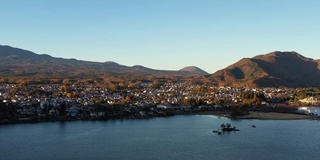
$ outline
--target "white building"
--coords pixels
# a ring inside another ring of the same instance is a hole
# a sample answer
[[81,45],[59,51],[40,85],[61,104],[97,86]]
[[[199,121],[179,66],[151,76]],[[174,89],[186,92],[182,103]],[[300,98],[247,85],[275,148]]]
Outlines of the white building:
[[318,98],[312,97],[309,97],[305,98],[298,101],[302,103],[312,104],[316,104],[320,103],[320,100],[316,99]]
[[157,104],[157,108],[160,109],[167,109],[172,108],[172,106],[159,104],[158,106]]

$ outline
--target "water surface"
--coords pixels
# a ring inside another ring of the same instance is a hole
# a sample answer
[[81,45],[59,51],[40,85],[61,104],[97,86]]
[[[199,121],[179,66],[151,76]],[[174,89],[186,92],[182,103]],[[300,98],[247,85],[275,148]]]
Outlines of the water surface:
[[[128,159],[202,159],[244,159],[248,160],[265,159],[319,159],[320,154],[319,149],[320,135],[320,122],[313,120],[241,120],[235,121],[225,118],[221,118],[214,116],[207,116],[194,115],[190,116],[178,116],[163,118],[155,118],[147,120],[82,121],[63,122],[52,122],[29,124],[24,124],[6,125],[0,126],[0,151],[1,159],[46,159],[50,160],[63,159],[117,159],[121,160]],[[213,130],[219,129],[221,123],[230,123],[241,130],[237,132],[224,133],[220,135],[212,133]],[[258,128],[252,128],[251,125],[256,125]]]

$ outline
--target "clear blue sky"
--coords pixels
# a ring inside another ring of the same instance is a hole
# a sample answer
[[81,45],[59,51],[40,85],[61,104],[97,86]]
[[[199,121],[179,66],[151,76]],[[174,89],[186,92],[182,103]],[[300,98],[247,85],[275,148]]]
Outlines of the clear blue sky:
[[304,56],[320,60],[320,0],[314,0],[0,0],[0,44],[26,49],[41,54],[48,54],[55,57],[72,58],[83,60],[103,62],[108,61],[113,61],[127,66],[140,65],[156,69],[177,70],[187,66],[197,66],[210,73],[222,69],[244,57],[252,57],[258,54],[264,54],[275,50],[284,51],[296,51]]

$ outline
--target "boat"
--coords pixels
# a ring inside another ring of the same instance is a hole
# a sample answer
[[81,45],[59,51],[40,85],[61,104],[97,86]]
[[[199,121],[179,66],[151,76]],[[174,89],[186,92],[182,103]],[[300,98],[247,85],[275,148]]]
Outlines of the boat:
[[217,134],[220,135],[222,133],[220,131],[216,130],[212,131],[212,132]]

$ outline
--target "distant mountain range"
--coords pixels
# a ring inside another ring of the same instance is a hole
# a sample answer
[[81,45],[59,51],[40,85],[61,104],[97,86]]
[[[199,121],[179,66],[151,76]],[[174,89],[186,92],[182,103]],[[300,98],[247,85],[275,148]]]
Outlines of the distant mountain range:
[[157,70],[138,65],[130,67],[112,62],[93,62],[71,59],[56,58],[45,54],[41,55],[25,50],[8,46],[0,46],[0,78],[20,78],[24,79],[31,78],[53,79],[70,78],[85,78],[122,77],[136,77],[155,76],[170,77],[174,76],[177,79],[195,76],[199,79],[193,79],[197,81],[208,82],[218,85],[235,86],[275,87],[320,87],[320,61],[305,57],[295,52],[284,52],[276,51],[263,55],[259,55],[252,58],[244,58],[237,62],[227,67],[212,74],[210,74],[195,66],[186,67],[178,71],[162,70]]
[[138,75],[142,76],[147,75],[182,75],[180,76],[189,75],[204,75],[209,74],[196,67],[192,67],[195,69],[185,70],[183,69],[179,71],[161,70],[157,70],[138,65],[131,67],[118,64],[114,62],[104,62],[106,63],[83,61],[74,59],[70,59],[56,58],[45,54],[41,55],[25,50],[8,46],[0,46],[0,72],[1,78],[6,77],[17,77],[26,78],[30,77],[51,78],[70,78],[93,77],[111,76],[128,75]]
[[307,58],[295,52],[282,52],[276,51],[263,55],[259,55],[252,58],[244,58],[237,62],[231,65],[224,69],[218,71],[208,78],[213,81],[220,85],[243,86],[272,87],[278,87],[282,86],[289,87],[320,87],[320,60],[314,60],[310,58]]

